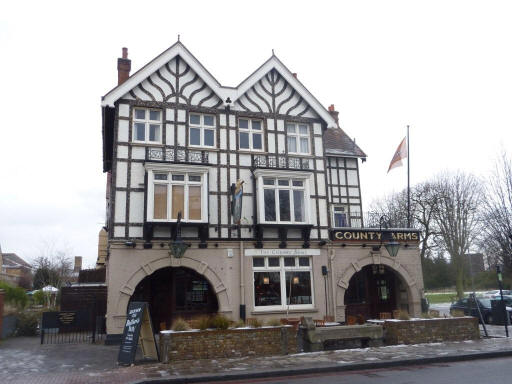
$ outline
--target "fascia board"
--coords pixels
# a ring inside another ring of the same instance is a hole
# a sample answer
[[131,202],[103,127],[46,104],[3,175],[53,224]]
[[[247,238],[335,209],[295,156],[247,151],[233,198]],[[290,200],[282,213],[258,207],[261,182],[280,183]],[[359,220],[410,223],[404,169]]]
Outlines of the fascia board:
[[141,69],[134,74],[122,84],[114,88],[103,97],[101,105],[106,106],[114,107],[114,103],[125,94],[168,62],[178,55],[182,57],[209,87],[224,101],[227,90],[220,86],[218,82],[199,62],[182,44],[178,42],[165,51]]

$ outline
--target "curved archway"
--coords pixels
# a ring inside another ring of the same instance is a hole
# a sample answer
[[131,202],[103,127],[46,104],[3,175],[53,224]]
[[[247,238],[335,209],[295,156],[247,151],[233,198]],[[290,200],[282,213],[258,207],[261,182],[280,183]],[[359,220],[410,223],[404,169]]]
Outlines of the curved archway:
[[192,270],[203,276],[210,284],[217,297],[218,307],[218,312],[223,313],[227,313],[231,312],[229,297],[225,286],[220,278],[213,269],[209,267],[207,263],[189,257],[185,257],[177,259],[166,256],[151,261],[146,264],[142,264],[130,277],[122,287],[119,292],[119,299],[117,302],[116,317],[123,319],[125,318],[127,308],[131,297],[134,293],[137,286],[142,280],[154,272],[163,268],[172,267],[184,267]]
[[349,286],[350,281],[353,276],[364,268],[370,265],[382,265],[394,272],[403,283],[407,293],[407,303],[410,313],[415,314],[419,308],[421,299],[419,290],[416,287],[416,282],[411,276],[404,266],[401,265],[398,259],[378,253],[371,252],[371,253],[352,263],[350,267],[345,270],[336,282],[336,321],[345,321],[345,313],[346,307],[345,298],[345,294]]

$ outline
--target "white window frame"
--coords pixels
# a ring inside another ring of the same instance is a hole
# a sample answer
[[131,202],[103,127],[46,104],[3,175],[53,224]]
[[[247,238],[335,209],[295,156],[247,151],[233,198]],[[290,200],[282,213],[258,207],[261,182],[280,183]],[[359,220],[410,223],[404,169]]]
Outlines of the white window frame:
[[[288,153],[292,154],[307,155],[311,154],[310,126],[307,124],[298,123],[290,122],[285,123],[286,137],[286,145],[288,149]],[[300,142],[300,138],[306,138],[308,142],[308,152],[301,152]],[[294,138],[296,143],[296,147],[297,151],[294,152],[290,151],[290,148],[288,144],[288,138]],[[299,126],[305,126],[307,129],[307,134],[300,133]],[[289,124],[295,126],[295,133],[289,133],[288,128]]]
[[[239,151],[245,151],[264,152],[264,134],[263,121],[259,119],[254,119],[243,117],[239,117],[238,121],[239,121],[238,127]],[[240,139],[240,133],[247,133],[249,138],[249,148],[242,148],[240,145],[241,140]],[[253,143],[253,134],[260,134],[261,138],[261,149],[254,148]],[[254,130],[252,127],[253,121],[258,121],[261,125],[261,130]],[[240,125],[240,120],[244,120],[248,121],[248,127],[243,129]]]
[[[190,111],[188,121],[188,144],[190,147],[201,148],[216,148],[216,137],[217,133],[216,124],[216,119],[215,115],[206,114],[191,112]],[[191,144],[190,139],[191,141],[191,136],[190,132],[191,128],[200,129],[200,145],[195,144]],[[204,144],[204,130],[213,130],[213,145],[211,146]],[[212,126],[204,125],[204,116],[212,116],[214,125]],[[192,124],[190,119],[191,115],[196,115],[200,116],[200,124]]]
[[[146,169],[148,174],[147,197],[147,221],[154,222],[176,222],[177,219],[171,219],[172,209],[172,185],[185,185],[184,196],[184,209],[182,221],[192,223],[204,223],[208,222],[208,167],[201,167],[197,166],[189,167],[174,166],[170,167],[165,164],[155,164],[146,164]],[[163,184],[168,186],[167,193],[167,219],[154,219],[154,184]],[[188,185],[201,185],[201,219],[197,220],[189,220],[188,195]],[[192,182],[188,181],[188,175],[201,175],[201,182]],[[154,174],[160,174],[164,173],[168,174],[167,180],[155,180]],[[177,175],[185,175],[185,181],[172,181],[172,174]]]
[[[259,258],[264,258],[264,267],[254,267],[252,263],[253,288],[253,307],[255,312],[264,312],[280,310],[303,310],[314,309],[315,301],[313,273],[312,262],[313,264],[313,257],[304,255],[302,256],[255,256],[250,259]],[[255,272],[280,272],[281,305],[263,306],[256,306]],[[294,304],[288,306],[287,301],[288,297],[286,294],[286,272],[308,272],[309,270],[310,276],[311,304]],[[278,267],[268,267],[268,258],[276,257],[280,259]],[[284,266],[284,259],[290,257],[295,258],[295,267],[288,267]],[[299,257],[309,257],[309,265],[306,267],[299,266]]]
[[[132,126],[132,142],[138,143],[155,144],[162,144],[162,132],[163,126],[162,122],[163,114],[162,110],[154,108],[133,107]],[[136,123],[141,123],[145,124],[145,140],[136,140]],[[160,130],[159,139],[154,141],[149,140],[150,136],[150,125],[159,125]],[[145,110],[145,119],[136,119],[136,110]],[[153,111],[159,112],[160,120],[150,120],[150,112]]]
[[[311,173],[294,171],[292,172],[257,169],[254,173],[257,181],[258,215],[258,223],[265,224],[297,224],[304,225],[311,224],[311,216],[310,212],[311,208],[310,197],[310,181]],[[291,210],[290,215],[291,221],[281,221],[279,216],[278,189],[286,189],[291,191],[296,190],[304,190],[304,221],[294,221],[293,198],[293,193],[290,193],[290,206]],[[266,221],[265,217],[264,190],[271,188],[275,190],[276,202],[276,221]],[[271,178],[276,179],[275,185],[269,186],[265,186],[263,182],[263,179]],[[289,186],[278,186],[277,179],[285,179],[289,180]],[[299,180],[303,181],[303,187],[292,187],[292,180]]]
[[346,227],[350,227],[350,222],[349,209],[348,204],[333,204],[331,207],[331,216],[334,229],[335,228],[340,228],[335,226],[335,209],[338,208],[344,208],[344,212],[346,217]]

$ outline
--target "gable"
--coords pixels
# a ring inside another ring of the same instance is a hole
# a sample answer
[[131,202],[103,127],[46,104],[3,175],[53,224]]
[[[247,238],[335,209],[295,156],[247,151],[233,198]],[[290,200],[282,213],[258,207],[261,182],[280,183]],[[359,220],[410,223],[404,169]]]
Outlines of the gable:
[[121,97],[122,99],[135,100],[165,102],[172,102],[204,107],[210,107],[215,108],[221,105],[222,101],[192,67],[182,58],[178,55],[162,66],[149,76],[127,92]]
[[317,118],[318,114],[314,110],[304,99],[302,95],[274,68],[268,72],[234,102],[235,109],[244,111],[281,114],[286,115]]

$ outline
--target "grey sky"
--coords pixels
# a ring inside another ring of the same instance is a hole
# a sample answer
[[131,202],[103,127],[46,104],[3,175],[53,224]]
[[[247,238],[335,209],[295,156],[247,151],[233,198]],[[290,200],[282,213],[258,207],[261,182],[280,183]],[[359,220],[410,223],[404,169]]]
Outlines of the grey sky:
[[418,182],[443,169],[464,169],[483,176],[488,172],[498,151],[509,148],[512,137],[512,57],[510,49],[512,3],[505,1],[407,1],[264,1],[250,2],[232,1],[156,2],[150,1],[94,2],[3,2],[0,6],[0,100],[2,119],[0,125],[0,241],[4,252],[15,252],[29,260],[37,255],[43,239],[73,250],[71,254],[84,256],[86,265],[92,266],[96,257],[98,232],[103,222],[105,177],[101,171],[101,142],[100,97],[117,84],[116,59],[127,45],[132,63],[132,73],[175,42],[179,33],[184,44],[223,85],[237,85],[269,57],[272,50],[326,107],[333,103],[339,111],[341,125],[369,156],[361,168],[363,204],[367,205],[373,198],[405,186],[405,166],[386,174],[388,164],[405,131],[406,124],[411,124],[411,153],[412,183]]

